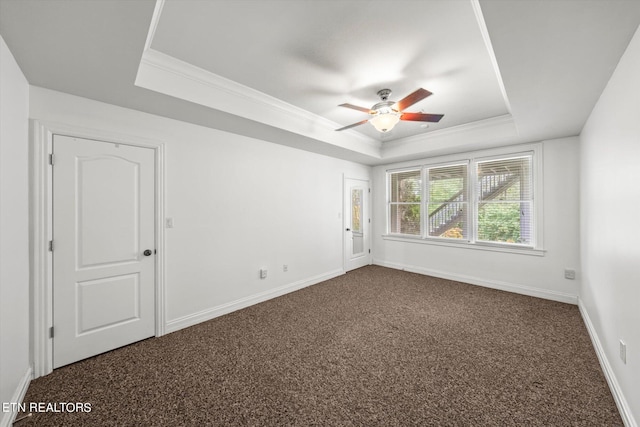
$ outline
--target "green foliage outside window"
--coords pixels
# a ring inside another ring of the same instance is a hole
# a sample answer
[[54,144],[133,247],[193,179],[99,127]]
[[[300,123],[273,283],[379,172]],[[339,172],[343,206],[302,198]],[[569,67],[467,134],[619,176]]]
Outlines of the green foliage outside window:
[[420,222],[421,206],[420,208],[421,195],[420,191],[421,181],[418,179],[407,179],[409,180],[402,181],[399,187],[400,195],[400,200],[406,203],[412,203],[401,206],[401,223],[402,233],[411,234],[420,234]]
[[419,235],[421,231],[420,226],[420,206],[422,186],[421,183],[421,172],[418,170],[412,170],[395,173],[391,175],[390,186],[390,232],[395,233],[415,235]]
[[442,206],[443,202],[448,201],[458,194],[463,188],[464,182],[464,178],[451,178],[447,179],[435,180],[430,181],[429,192],[429,215]]
[[492,200],[498,203],[486,202],[479,207],[478,218],[478,239],[486,241],[513,243],[522,243],[521,234],[522,204],[517,201],[521,200],[521,191],[520,179],[515,181],[506,189]]
[[478,240],[512,243],[520,243],[521,238],[520,233],[520,222],[521,216],[520,203],[508,203],[504,204],[486,204],[479,209],[478,216]]

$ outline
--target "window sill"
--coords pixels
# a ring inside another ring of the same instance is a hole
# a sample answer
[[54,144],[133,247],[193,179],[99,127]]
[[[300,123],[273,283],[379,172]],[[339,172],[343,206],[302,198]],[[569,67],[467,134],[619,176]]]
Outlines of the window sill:
[[476,243],[448,241],[427,239],[417,236],[416,237],[390,234],[381,235],[384,240],[440,246],[452,247],[465,249],[489,251],[534,256],[544,256],[547,251],[543,249],[529,248],[516,246],[510,247],[503,245],[487,243]]

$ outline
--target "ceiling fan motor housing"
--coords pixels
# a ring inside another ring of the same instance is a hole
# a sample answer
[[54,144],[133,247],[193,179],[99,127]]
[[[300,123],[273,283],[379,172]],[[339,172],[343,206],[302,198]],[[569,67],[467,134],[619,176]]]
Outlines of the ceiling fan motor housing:
[[399,112],[391,107],[396,103],[392,101],[384,101],[378,103],[374,105],[371,109],[374,113],[375,114],[395,113]]
[[387,101],[388,99],[388,98],[392,92],[390,89],[382,89],[378,91],[377,94],[381,99],[383,101]]

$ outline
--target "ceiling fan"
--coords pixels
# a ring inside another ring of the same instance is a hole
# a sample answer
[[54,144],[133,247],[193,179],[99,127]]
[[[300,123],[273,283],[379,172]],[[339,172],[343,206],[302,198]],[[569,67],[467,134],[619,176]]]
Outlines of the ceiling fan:
[[391,93],[391,89],[383,89],[377,92],[382,101],[374,105],[370,109],[346,103],[338,106],[354,109],[371,115],[371,118],[337,129],[335,131],[341,131],[370,122],[379,131],[384,133],[390,131],[400,120],[407,121],[434,122],[439,122],[444,115],[442,114],[432,114],[404,112],[405,109],[431,95],[430,91],[420,88],[398,102],[389,101],[388,98]]

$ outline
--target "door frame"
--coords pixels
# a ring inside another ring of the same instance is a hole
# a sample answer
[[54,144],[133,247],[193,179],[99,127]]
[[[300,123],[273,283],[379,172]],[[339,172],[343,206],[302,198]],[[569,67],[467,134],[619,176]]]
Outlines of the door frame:
[[154,150],[155,164],[155,235],[157,252],[155,270],[155,337],[166,334],[165,256],[164,203],[164,143],[102,130],[87,129],[72,125],[36,120],[30,120],[31,135],[30,140],[30,227],[32,231],[30,236],[31,274],[30,284],[32,292],[30,308],[32,325],[30,333],[31,351],[34,379],[53,372],[53,339],[48,332],[53,325],[53,254],[49,249],[49,243],[52,239],[53,231],[53,170],[49,162],[52,151],[54,134],[134,146]]
[[347,190],[346,185],[348,180],[362,181],[367,189],[367,200],[368,200],[366,212],[368,221],[364,224],[368,237],[369,248],[366,249],[369,251],[365,256],[367,257],[367,265],[371,265],[373,258],[371,252],[371,233],[372,229],[371,216],[372,209],[371,196],[371,179],[368,177],[354,177],[343,174],[342,191],[343,208],[342,217],[343,255],[343,271],[347,272],[348,271],[347,267],[349,254],[347,248],[347,239],[346,226],[348,219],[351,214],[351,206],[346,204],[347,196],[346,192]]

